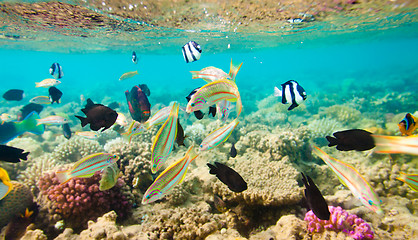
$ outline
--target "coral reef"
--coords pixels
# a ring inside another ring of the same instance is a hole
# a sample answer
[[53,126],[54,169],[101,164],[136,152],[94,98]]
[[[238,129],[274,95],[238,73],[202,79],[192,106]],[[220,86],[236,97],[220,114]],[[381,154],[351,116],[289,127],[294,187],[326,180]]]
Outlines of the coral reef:
[[31,192],[28,187],[21,183],[14,181],[10,181],[13,185],[13,189],[9,193],[7,196],[0,201],[0,228],[8,224],[8,222],[16,216],[25,212],[25,209],[30,207],[33,203],[33,196]]
[[130,215],[133,202],[133,197],[130,191],[129,187],[127,187],[122,179],[118,179],[118,181],[114,187],[105,191],[100,191],[99,186],[100,174],[96,173],[92,178],[79,178],[73,179],[64,184],[60,184],[54,172],[45,174],[39,180],[38,185],[41,193],[38,197],[38,202],[42,207],[39,214],[51,230],[56,221],[63,219],[66,227],[70,227],[77,231],[85,228],[88,220],[96,219],[97,217],[110,210],[115,210],[122,220]]
[[358,110],[352,107],[345,105],[334,105],[329,107],[324,108],[320,108],[319,112],[319,116],[322,117],[329,118],[327,119],[332,118],[344,124],[353,123],[359,120],[360,120],[361,112]]
[[337,232],[342,231],[346,233],[357,240],[365,239],[363,240],[370,240],[374,238],[374,233],[371,228],[369,224],[364,221],[364,220],[353,214],[350,214],[338,206],[338,207],[329,206],[329,210],[331,214],[330,220],[321,220],[315,216],[315,214],[311,211],[307,212],[304,219],[306,221],[308,221],[308,229],[310,233],[322,232],[326,230],[337,231]]
[[308,122],[307,129],[309,130],[311,138],[315,140],[316,139],[323,139],[326,143],[325,136],[330,135],[335,132],[341,130],[343,130],[343,125],[338,121],[332,118],[323,118],[319,119],[315,119],[311,121]]
[[104,150],[97,141],[91,140],[86,139],[82,137],[75,136],[70,139],[58,145],[54,150],[51,157],[57,161],[65,162],[66,163],[71,162],[75,162],[79,160],[83,157],[93,153],[101,152]]

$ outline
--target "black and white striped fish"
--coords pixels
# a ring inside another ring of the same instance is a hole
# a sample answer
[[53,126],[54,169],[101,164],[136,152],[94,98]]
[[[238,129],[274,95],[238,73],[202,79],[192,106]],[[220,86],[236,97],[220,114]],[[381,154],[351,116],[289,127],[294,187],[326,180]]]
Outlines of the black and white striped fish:
[[305,91],[302,86],[300,86],[297,82],[293,80],[289,80],[281,85],[282,90],[278,89],[280,88],[274,87],[274,96],[278,97],[282,96],[282,101],[280,101],[284,104],[291,103],[291,106],[287,110],[291,110],[296,107],[300,104],[305,100],[307,96]]
[[64,75],[63,70],[62,72],[62,67],[58,64],[60,63],[53,63],[50,68],[49,71],[50,73],[55,79],[59,79],[63,77]]
[[201,55],[202,50],[200,45],[197,43],[193,41],[190,41],[182,47],[182,51],[184,59],[185,59],[186,63],[193,62],[199,60]]
[[132,56],[132,62],[136,64],[137,64],[138,60],[137,56],[135,51],[133,51]]

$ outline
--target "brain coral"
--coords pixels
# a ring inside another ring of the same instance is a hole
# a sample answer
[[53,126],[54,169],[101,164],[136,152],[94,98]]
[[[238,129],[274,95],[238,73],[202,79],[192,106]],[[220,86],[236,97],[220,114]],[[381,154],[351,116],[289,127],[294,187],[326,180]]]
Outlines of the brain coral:
[[88,220],[94,219],[111,210],[115,210],[121,219],[128,217],[131,213],[132,201],[133,197],[129,189],[120,178],[114,187],[105,191],[100,191],[99,186],[100,174],[96,173],[92,178],[79,178],[73,179],[64,184],[60,184],[54,172],[46,174],[40,178],[38,185],[41,192],[38,198],[39,204],[43,207],[40,211],[40,215],[43,215],[44,220],[48,222],[47,225],[54,224],[58,220],[63,219],[66,227],[70,227],[77,231],[86,226]]
[[104,150],[97,141],[85,139],[84,137],[75,136],[70,139],[60,144],[56,147],[52,153],[52,157],[57,161],[70,162],[75,162],[83,157],[93,153],[101,152]]
[[8,224],[9,221],[16,215],[24,213],[26,208],[28,208],[32,205],[33,201],[33,196],[29,188],[28,188],[23,184],[12,180],[13,187],[12,191],[4,198],[0,202],[0,228]]
[[294,204],[301,200],[302,196],[302,188],[299,188],[296,180],[299,173],[291,164],[288,157],[285,157],[279,161],[271,161],[271,156],[268,152],[262,153],[254,151],[248,151],[242,156],[228,160],[228,165],[230,166],[242,176],[247,183],[248,189],[241,193],[235,193],[229,190],[226,185],[222,183],[213,176],[213,191],[220,196],[223,200],[244,203],[248,205],[281,206]]

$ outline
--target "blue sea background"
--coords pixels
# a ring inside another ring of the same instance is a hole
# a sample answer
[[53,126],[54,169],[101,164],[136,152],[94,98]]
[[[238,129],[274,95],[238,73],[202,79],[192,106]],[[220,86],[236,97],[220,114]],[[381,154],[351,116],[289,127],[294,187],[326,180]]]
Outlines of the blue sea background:
[[[50,77],[49,68],[54,61],[60,63],[64,72],[61,84],[57,86],[64,94],[62,98],[63,104],[73,101],[80,102],[80,94],[97,102],[101,102],[105,99],[120,102],[126,105],[124,92],[139,84],[147,84],[151,90],[150,104],[162,103],[166,105],[175,100],[186,105],[185,97],[195,88],[203,85],[205,81],[191,78],[190,71],[197,71],[208,66],[214,66],[222,69],[228,73],[231,59],[236,63],[244,62],[237,76],[237,81],[244,103],[244,115],[256,110],[255,102],[273,94],[273,87],[292,79],[296,80],[304,87],[308,94],[308,100],[314,94],[352,94],[346,96],[347,101],[359,91],[367,95],[383,96],[391,92],[417,91],[418,85],[418,30],[413,24],[403,28],[366,32],[353,32],[336,35],[327,40],[325,31],[322,38],[305,39],[299,35],[287,36],[286,42],[280,44],[283,38],[277,37],[276,47],[258,48],[252,49],[251,46],[238,48],[232,44],[229,49],[227,39],[217,44],[219,51],[212,47],[210,52],[204,47],[212,42],[200,42],[203,52],[200,60],[187,64],[183,59],[180,46],[165,45],[164,41],[160,42],[162,51],[155,52],[146,50],[137,43],[133,43],[130,51],[129,47],[119,50],[80,53],[44,52],[40,51],[8,49],[4,47],[0,49],[1,82],[0,89],[2,93],[11,88],[23,89],[27,97],[21,102],[2,102],[3,106],[13,106],[26,104],[32,97],[49,94],[46,88],[35,88],[35,83]],[[138,70],[139,75],[123,81],[117,81],[124,72]],[[139,58],[138,65],[131,62],[131,50],[137,52]],[[251,42],[261,41],[262,37],[255,34]],[[392,111],[414,111],[418,109],[404,109],[400,108]],[[70,47],[62,52],[72,52]],[[253,106],[245,106],[250,101]],[[192,39],[184,38],[185,43]]]

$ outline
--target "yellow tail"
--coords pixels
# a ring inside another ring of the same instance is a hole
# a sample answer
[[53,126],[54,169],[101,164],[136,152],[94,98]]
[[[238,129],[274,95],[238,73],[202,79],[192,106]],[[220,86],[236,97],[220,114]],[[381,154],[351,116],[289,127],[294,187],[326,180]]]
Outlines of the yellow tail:
[[235,78],[243,63],[242,62],[239,66],[235,66],[233,63],[232,59],[231,58],[230,69],[229,74],[232,80],[235,82]]

